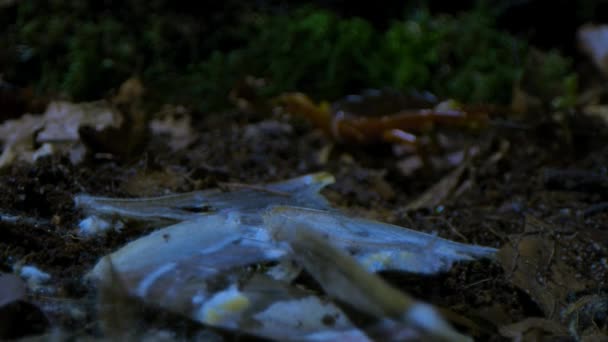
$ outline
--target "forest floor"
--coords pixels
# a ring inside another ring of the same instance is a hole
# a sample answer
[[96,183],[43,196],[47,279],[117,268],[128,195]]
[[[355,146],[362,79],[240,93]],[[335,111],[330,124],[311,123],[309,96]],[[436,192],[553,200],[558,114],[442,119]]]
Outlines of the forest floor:
[[[238,111],[192,118],[185,148],[173,149],[171,136],[151,133],[141,151],[122,159],[108,153],[89,153],[82,162],[74,163],[63,154],[39,158],[35,163],[15,162],[0,173],[0,269],[11,273],[16,265],[32,265],[52,276],[43,291],[30,291],[28,300],[41,310],[46,318],[35,315],[36,310],[21,308],[24,317],[14,316],[10,327],[0,323],[7,336],[21,336],[50,331],[48,327],[57,328],[74,336],[98,332],[95,288],[83,282],[83,277],[101,257],[147,232],[128,226],[103,236],[87,239],[78,236],[78,224],[84,214],[74,207],[74,196],[81,193],[117,197],[142,197],[212,188],[226,183],[259,184],[286,179],[318,171],[327,171],[335,176],[336,182],[321,191],[332,205],[351,215],[370,218],[434,234],[447,239],[501,249],[498,261],[483,260],[455,265],[449,272],[434,276],[424,276],[394,272],[382,274],[391,284],[415,297],[452,310],[488,327],[481,338],[492,340],[520,336],[599,336],[607,331],[608,228],[607,224],[608,166],[608,127],[598,119],[581,113],[570,114],[560,123],[545,115],[520,117],[517,127],[491,126],[474,133],[450,129],[438,129],[439,135],[457,151],[476,151],[452,164],[429,168],[408,167],[412,155],[400,153],[388,145],[360,146],[334,143],[303,119],[275,114],[253,115]],[[454,177],[453,170],[466,163],[448,194],[434,203],[411,206],[420,195],[447,177]],[[175,323],[169,328],[180,330],[182,323]]]

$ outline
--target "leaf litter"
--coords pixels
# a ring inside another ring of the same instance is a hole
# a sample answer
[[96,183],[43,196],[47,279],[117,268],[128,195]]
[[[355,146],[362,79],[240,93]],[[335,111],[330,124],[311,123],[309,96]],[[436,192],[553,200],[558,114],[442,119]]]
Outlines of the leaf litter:
[[42,155],[52,154],[52,149],[56,149],[60,146],[67,146],[75,149],[79,139],[78,131],[81,126],[88,125],[99,131],[110,126],[120,125],[120,116],[104,102],[74,104],[67,102],[51,102],[42,116],[27,114],[18,119],[5,121],[0,127],[0,135],[4,148],[0,160],[0,167],[6,167],[16,160],[24,161],[32,163]]
[[[291,272],[276,272],[276,267],[283,267],[292,254],[297,264],[316,278],[330,296],[338,295],[337,299],[350,302],[356,310],[372,314],[379,319],[398,319],[402,332],[420,336],[426,335],[442,340],[466,340],[447,325],[440,314],[430,305],[416,302],[385,284],[370,272],[382,270],[403,270],[411,272],[431,274],[447,270],[454,262],[494,256],[496,249],[462,244],[404,228],[346,216],[331,208],[317,192],[334,180],[331,175],[320,173],[271,184],[264,187],[254,187],[225,192],[211,190],[195,193],[156,198],[126,200],[80,196],[75,203],[90,215],[153,221],[162,218],[182,221],[136,240],[100,260],[88,277],[103,282],[109,276],[118,277],[128,293],[149,303],[177,312],[209,325],[246,331],[253,334],[276,339],[326,340],[320,334],[342,339],[358,330],[350,323],[345,331],[335,326],[328,329],[320,318],[314,326],[309,317],[335,316],[346,317],[337,307],[320,304],[320,298],[309,295],[305,305],[291,296],[275,302],[272,292],[253,295],[241,289],[248,281],[247,266],[276,262],[280,263],[263,274],[280,282],[291,281],[283,275]],[[268,306],[293,311],[292,320],[307,320],[307,324],[294,325],[274,320],[274,329],[248,327],[247,321],[272,314],[259,310]],[[178,212],[180,207],[190,207],[205,205],[207,212]],[[216,282],[219,277],[228,285],[214,290],[207,284]],[[332,253],[310,259],[309,253]],[[332,242],[320,242],[321,236]],[[141,215],[146,210],[154,215]],[[346,275],[354,271],[353,279]],[[360,331],[360,338],[367,336]],[[267,303],[260,307],[259,301]]]
[[[387,156],[365,157],[366,150],[350,150],[348,160],[328,155],[323,167],[339,175],[338,185],[324,190],[334,179],[326,172],[263,185],[250,180],[268,179],[265,170],[273,170],[275,180],[280,175],[297,175],[296,170],[315,170],[314,158],[298,160],[286,174],[281,168],[268,169],[267,160],[247,159],[250,146],[280,155],[296,133],[311,154],[321,149],[319,135],[302,133],[290,120],[279,120],[269,145],[264,145],[265,132],[236,128],[242,134],[226,135],[227,142],[243,139],[247,144],[228,145],[223,157],[234,147],[232,165],[251,165],[250,178],[232,178],[229,172],[215,172],[212,165],[221,159],[212,149],[199,146],[218,138],[214,131],[175,145],[204,159],[204,166],[190,159],[190,167],[203,175],[203,189],[214,183],[219,188],[147,198],[123,198],[75,195],[75,209],[105,228],[105,237],[96,236],[94,231],[79,236],[78,222],[29,217],[30,211],[2,202],[13,211],[0,217],[9,234],[41,224],[46,234],[76,241],[95,253],[57,254],[63,258],[83,256],[90,262],[73,267],[81,272],[96,258],[108,253],[89,274],[89,279],[111,280],[99,285],[99,321],[108,337],[136,324],[141,329],[129,337],[146,335],[141,322],[146,307],[211,327],[208,337],[233,332],[276,339],[360,340],[441,338],[460,339],[464,333],[475,336],[480,326],[461,318],[481,313],[483,308],[466,308],[467,315],[441,309],[443,305],[459,308],[449,301],[475,292],[480,297],[461,299],[457,303],[495,304],[488,292],[504,293],[498,312],[516,312],[493,322],[500,335],[510,338],[570,337],[585,340],[605,334],[606,295],[597,285],[602,284],[602,247],[594,248],[589,237],[606,242],[596,221],[579,221],[575,213],[591,203],[594,193],[579,197],[556,214],[550,209],[564,205],[554,191],[570,192],[569,188],[541,188],[524,202],[528,216],[520,231],[516,219],[522,205],[510,197],[483,194],[484,201],[500,198],[504,213],[488,215],[487,209],[477,201],[475,187],[480,186],[501,193],[522,193],[518,186],[528,181],[531,174],[508,168],[514,157],[529,160],[530,149],[481,148],[479,157],[457,163],[454,173],[444,176],[451,181],[435,188],[423,176],[414,189],[428,188],[430,201],[403,211],[406,203],[415,203],[415,192],[399,181],[406,177],[420,176],[420,168],[398,177],[399,170],[381,161]],[[420,277],[428,291],[416,291],[416,285],[409,286],[413,294],[405,294],[406,285],[389,297],[409,298],[388,303],[382,294],[393,293],[385,277],[371,274],[378,271],[441,277],[448,274],[447,289],[455,279],[463,279],[457,294],[435,298],[428,293],[442,289]],[[445,215],[474,245],[453,242],[432,234],[438,227],[423,224],[429,217]],[[376,183],[381,174],[383,196],[357,196],[337,209],[318,193],[321,189],[334,202],[338,195]],[[74,194],[88,188],[114,195],[121,191],[93,187],[88,179],[68,169],[59,160],[64,175],[44,176],[52,171],[39,171],[41,184],[70,176],[82,184],[69,190]],[[118,172],[109,179],[127,179],[120,189],[128,189],[134,170],[113,166],[113,158],[100,158],[108,164],[92,172]],[[121,193],[139,196],[186,188],[149,178],[160,187],[147,193],[135,189]],[[400,315],[423,303],[432,327],[422,325],[414,316]],[[148,139],[141,129],[113,128],[116,137],[138,131],[127,149]],[[91,144],[90,138],[85,145],[92,154],[116,154],[117,145]],[[184,130],[154,129],[152,139],[178,137]],[[119,101],[112,104],[127,114],[139,110],[136,101]],[[10,199],[31,198],[32,190],[8,188]],[[352,212],[373,217],[389,215],[392,225],[354,216]],[[557,215],[546,220],[551,223],[529,225],[540,212]],[[585,255],[573,259],[572,248],[564,248],[564,241],[572,240]],[[54,156],[41,156],[32,169],[58,162]],[[507,236],[495,262],[496,249],[475,244],[498,246],[503,236]],[[70,305],[40,306],[48,314]],[[430,234],[407,230],[401,226],[420,226]],[[6,164],[11,178],[18,169],[23,165]],[[512,303],[526,303],[519,297],[528,296],[533,303],[519,308]],[[28,138],[35,139],[42,130],[29,128]],[[60,275],[52,266],[48,269],[54,281]],[[557,221],[570,229],[556,232]],[[99,135],[100,141],[112,141],[112,135]],[[132,240],[150,229],[158,229],[136,240]],[[180,153],[167,143],[167,153]],[[584,169],[595,163],[591,160],[581,164]],[[425,211],[441,206],[444,212]],[[302,286],[300,280],[308,278],[309,286]],[[171,119],[164,122],[186,127]],[[152,162],[152,172],[161,169]],[[9,251],[23,257],[17,248]],[[593,260],[588,270],[584,260]],[[536,204],[550,203],[549,209]],[[507,141],[503,136],[495,146]],[[570,233],[577,226],[581,233]],[[465,218],[473,213],[478,219]]]
[[139,99],[143,94],[143,87],[137,79],[129,79],[122,85],[118,94],[109,101],[102,100],[94,102],[74,103],[63,101],[50,102],[42,115],[32,114],[26,114],[19,118],[3,122],[0,126],[0,140],[4,146],[0,158],[0,168],[4,168],[16,161],[21,161],[32,163],[38,158],[63,151],[68,152],[74,165],[80,163],[84,158],[85,145],[94,152],[112,152],[120,155],[132,153],[142,142],[145,137],[147,123],[137,105]]

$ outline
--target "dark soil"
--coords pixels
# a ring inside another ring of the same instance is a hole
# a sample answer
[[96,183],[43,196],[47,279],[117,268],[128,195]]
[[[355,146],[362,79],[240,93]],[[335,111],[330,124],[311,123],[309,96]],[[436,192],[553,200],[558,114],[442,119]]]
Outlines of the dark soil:
[[[322,170],[332,172],[338,181],[322,192],[336,206],[351,213],[434,233],[448,239],[500,248],[522,234],[530,217],[540,220],[546,228],[541,234],[561,251],[561,259],[579,273],[569,275],[590,284],[584,293],[572,293],[570,300],[575,301],[586,293],[604,294],[607,288],[608,270],[608,210],[588,211],[608,198],[597,188],[550,190],[544,180],[547,169],[582,170],[604,176],[608,165],[607,126],[581,114],[567,116],[565,124],[555,124],[551,118],[524,118],[525,129],[491,127],[475,134],[457,132],[450,136],[461,145],[477,146],[480,152],[473,158],[466,177],[471,183],[467,189],[436,208],[407,211],[405,206],[447,174],[444,170],[418,170],[412,175],[405,176],[396,165],[399,160],[388,145],[367,147],[335,145],[326,163],[318,161],[319,151],[331,142],[307,123],[288,117],[253,118],[242,113],[230,112],[195,120],[197,139],[190,147],[177,153],[170,151],[162,137],[152,137],[143,153],[129,161],[91,156],[83,163],[75,166],[65,157],[55,156],[41,159],[35,165],[17,164],[0,173],[0,213],[21,217],[16,221],[0,220],[0,270],[10,272],[15,262],[34,265],[52,275],[52,286],[57,290],[46,294],[32,293],[32,300],[46,313],[52,327],[60,327],[69,334],[98,331],[95,309],[95,291],[82,281],[82,277],[100,257],[145,233],[140,228],[128,226],[120,232],[89,240],[80,239],[76,234],[78,221],[83,215],[74,209],[73,196],[79,193],[121,197],[134,196],[141,192],[142,175],[171,170],[172,180],[164,180],[145,187],[147,195],[162,194],[167,190],[181,192],[217,186],[221,182],[258,183],[274,181]],[[448,273],[429,278],[397,273],[382,274],[401,289],[441,307],[449,308],[487,326],[483,339],[501,340],[497,328],[530,317],[546,316],[534,298],[512,284],[510,277],[496,262],[481,261],[456,266]],[[73,302],[74,311],[56,310],[57,302]]]

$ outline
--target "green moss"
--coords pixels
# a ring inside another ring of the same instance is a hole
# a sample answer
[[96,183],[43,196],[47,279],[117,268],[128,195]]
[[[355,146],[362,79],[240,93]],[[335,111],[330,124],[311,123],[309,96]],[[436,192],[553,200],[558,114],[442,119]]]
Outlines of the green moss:
[[510,90],[513,84],[521,74],[522,67],[519,62],[525,57],[526,44],[509,35],[496,30],[491,16],[478,11],[465,14],[456,20],[447,18],[442,19],[437,25],[442,37],[442,45],[440,49],[440,68],[446,72],[439,72],[433,83],[438,93],[463,100],[477,102],[491,102],[506,103],[510,98]]
[[[313,8],[299,8],[281,16],[253,12],[249,9],[224,13],[216,21],[203,22],[197,15],[163,10],[169,2],[157,1],[149,3],[135,0],[128,1],[118,9],[119,16],[110,16],[100,8],[77,1],[57,0],[38,6],[32,1],[20,1],[16,24],[18,28],[16,43],[30,53],[20,61],[13,73],[27,82],[34,82],[44,91],[61,91],[77,100],[98,98],[134,74],[142,76],[147,87],[160,95],[157,101],[177,101],[192,104],[204,110],[216,109],[227,105],[227,95],[234,84],[247,75],[263,77],[269,82],[262,94],[269,96],[285,91],[300,90],[322,99],[333,99],[362,88],[388,86],[405,90],[412,89],[429,90],[443,97],[452,97],[467,102],[505,103],[509,101],[513,84],[528,72],[525,63],[530,50],[524,42],[497,30],[491,14],[482,8],[454,17],[433,17],[424,10],[411,13],[402,20],[393,22],[382,32],[363,19],[340,17],[331,12]],[[577,81],[571,75],[569,62],[552,53],[539,71],[538,79],[551,87],[551,99],[561,98],[560,106],[572,103]]]
[[287,17],[270,17],[259,26],[259,34],[241,51],[237,52],[243,63],[247,63],[254,66],[250,71],[268,79],[272,82],[267,92],[272,94],[286,90],[301,90],[328,97],[338,97],[348,86],[365,83],[367,76],[364,68],[367,56],[373,48],[374,31],[368,23],[358,18],[348,19],[339,19],[328,11],[300,10]]
[[434,23],[427,13],[423,12],[409,20],[394,22],[386,32],[381,35],[378,46],[372,51],[366,67],[374,86],[389,85],[399,89],[418,88],[425,88],[429,86],[435,76],[435,67],[440,63],[439,56],[442,32],[435,27]]
[[519,83],[525,92],[532,94],[537,97],[547,100],[547,107],[560,110],[574,107],[577,101],[578,87],[578,79],[572,68],[572,62],[568,59],[563,57],[556,51],[543,52],[533,49],[527,54],[527,62],[523,71],[523,75]]
[[[264,91],[266,95],[273,95],[283,91],[300,90],[322,99],[334,99],[346,93],[368,87],[391,87],[404,90],[419,89],[429,90],[443,97],[451,97],[467,102],[509,103],[513,85],[524,75],[524,65],[529,49],[526,43],[496,29],[491,15],[482,9],[458,16],[434,18],[424,11],[417,12],[403,20],[392,23],[386,31],[381,33],[359,18],[340,18],[329,12],[311,9],[301,9],[286,17],[267,17],[260,21],[255,35],[240,49],[225,53],[216,53],[211,59],[201,62],[199,70],[209,72],[223,60],[231,61],[221,65],[222,73],[191,74],[191,79],[200,77],[201,81],[228,87],[240,77],[249,73],[271,81]],[[569,73],[570,65],[556,53],[548,54],[549,61],[543,63],[543,74],[534,76],[554,88],[548,100],[567,92],[563,80]],[[229,91],[224,87],[219,93],[220,97]]]

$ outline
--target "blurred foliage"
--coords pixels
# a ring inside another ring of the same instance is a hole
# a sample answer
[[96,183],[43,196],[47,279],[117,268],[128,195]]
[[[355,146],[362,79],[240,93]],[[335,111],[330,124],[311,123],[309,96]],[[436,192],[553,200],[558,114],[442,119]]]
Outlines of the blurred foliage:
[[576,105],[578,92],[578,79],[576,74],[572,70],[571,61],[560,56],[556,51],[542,52],[536,49],[530,49],[527,55],[527,59],[522,72],[522,76],[518,80],[518,86],[527,93],[532,94],[536,97],[548,101],[547,105],[552,109],[556,109],[560,110],[574,107]]
[[[146,2],[138,0],[127,0],[123,2],[86,2],[75,0],[55,0],[44,2],[26,0],[18,2],[16,8],[0,10],[0,21],[12,24],[3,32],[10,42],[6,49],[0,53],[4,78],[16,84],[36,84],[38,89],[45,92],[59,92],[78,100],[96,99],[134,74],[150,81],[152,88],[185,73],[190,63],[206,58],[210,51],[223,47],[231,48],[240,44],[247,34],[246,28],[237,29],[242,6],[236,1],[227,1],[223,4],[205,4],[194,11],[185,4],[174,4],[168,1],[159,0]],[[211,14],[202,21],[197,14],[207,12]]]
[[[446,16],[433,17],[426,10],[416,10],[406,15],[403,20],[391,22],[386,29],[379,29],[359,17],[341,17],[327,10],[304,7],[271,13],[229,1],[226,8],[210,8],[204,18],[190,13],[190,8],[167,9],[166,1],[145,2],[130,0],[110,8],[100,4],[63,0],[55,0],[43,4],[32,1],[20,1],[16,9],[16,23],[7,31],[12,59],[8,64],[6,54],[0,59],[10,66],[3,66],[5,78],[22,83],[36,83],[39,90],[61,92],[77,100],[98,98],[134,74],[139,75],[160,101],[177,101],[192,104],[203,110],[216,109],[227,105],[227,96],[234,83],[248,75],[265,78],[269,83],[261,92],[269,96],[284,91],[297,90],[306,92],[317,98],[333,100],[347,93],[370,87],[429,90],[445,97],[453,97],[462,101],[504,103],[509,101],[513,84],[522,77],[529,48],[526,43],[496,29],[493,15],[482,7],[456,17]],[[550,53],[541,68],[530,71],[535,82],[551,84],[553,97],[560,96],[577,85],[571,74],[569,62],[555,53]]]

